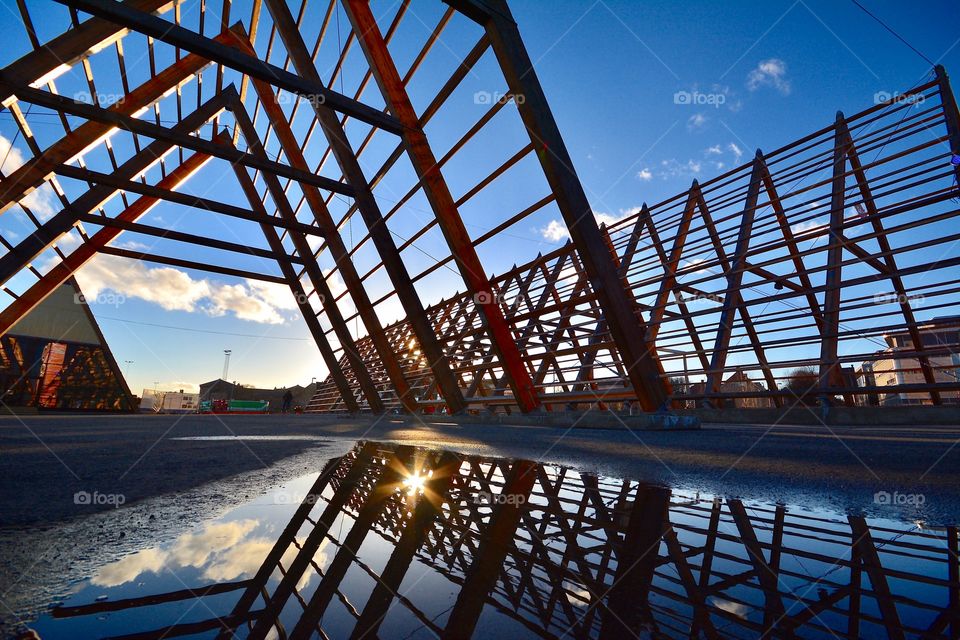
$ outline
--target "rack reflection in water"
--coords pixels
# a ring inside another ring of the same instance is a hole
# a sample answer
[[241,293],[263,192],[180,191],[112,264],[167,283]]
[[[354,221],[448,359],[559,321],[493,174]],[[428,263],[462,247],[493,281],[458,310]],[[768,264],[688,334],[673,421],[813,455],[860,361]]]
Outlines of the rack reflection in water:
[[[37,624],[44,638],[75,632],[143,639],[180,636],[280,638],[526,637],[564,638],[683,637],[727,638],[784,637],[956,637],[960,632],[957,528],[924,529],[916,524],[702,496],[649,484],[592,475],[555,466],[365,442],[343,457],[331,460],[296,504],[290,520],[273,528],[274,540],[251,547],[256,558],[245,570],[205,569],[194,576],[207,581],[160,593],[61,606]],[[156,573],[180,548],[199,549],[197,539],[183,540],[142,560]],[[115,565],[102,571],[133,581],[136,573]],[[235,517],[206,528],[248,523]],[[220,544],[242,544],[221,531]],[[116,585],[100,576],[92,584]],[[73,626],[96,619],[104,624]],[[82,589],[74,600],[93,594]]]

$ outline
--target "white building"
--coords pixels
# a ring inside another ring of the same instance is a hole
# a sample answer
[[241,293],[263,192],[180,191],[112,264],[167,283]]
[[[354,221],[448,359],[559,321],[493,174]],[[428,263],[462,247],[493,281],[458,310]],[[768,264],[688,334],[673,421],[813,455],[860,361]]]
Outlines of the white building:
[[[883,387],[910,384],[924,384],[925,380],[909,332],[905,331],[883,335],[888,348],[876,353],[872,361],[862,363],[856,372],[858,385],[864,387]],[[934,319],[919,328],[924,349],[932,353],[927,359],[933,370],[935,381],[939,383],[957,383],[960,379],[960,315]],[[871,393],[858,396],[858,402],[864,404],[899,405],[906,404],[932,404],[929,393],[921,392],[905,393]],[[960,403],[960,390],[940,392],[944,403]]]

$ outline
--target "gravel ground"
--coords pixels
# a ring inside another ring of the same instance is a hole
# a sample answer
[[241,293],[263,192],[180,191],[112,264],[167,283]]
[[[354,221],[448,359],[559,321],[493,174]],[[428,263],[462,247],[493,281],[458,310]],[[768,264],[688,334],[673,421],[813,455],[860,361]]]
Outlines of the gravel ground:
[[[163,542],[254,497],[287,480],[317,471],[328,458],[345,453],[359,439],[388,440],[471,453],[538,460],[608,475],[641,479],[705,493],[805,507],[859,512],[882,517],[918,518],[937,525],[960,522],[960,427],[808,427],[749,425],[709,425],[697,432],[633,432],[621,430],[485,425],[428,424],[398,417],[352,421],[306,416],[80,416],[0,417],[0,617],[8,622],[27,619],[91,574],[98,567],[132,551]],[[895,513],[873,501],[876,491],[924,494],[925,502],[921,513]],[[77,493],[90,495],[89,503],[74,498]],[[0,636],[12,628],[0,625]]]

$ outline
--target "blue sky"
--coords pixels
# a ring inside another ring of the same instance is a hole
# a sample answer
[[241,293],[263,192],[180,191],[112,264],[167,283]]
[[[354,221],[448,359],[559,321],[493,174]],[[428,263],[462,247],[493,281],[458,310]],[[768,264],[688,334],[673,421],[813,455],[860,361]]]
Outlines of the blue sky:
[[[706,179],[749,159],[757,147],[770,150],[830,123],[837,109],[852,113],[873,105],[876,94],[906,90],[927,76],[931,66],[850,2],[547,2],[515,0],[510,4],[595,212],[616,219],[644,202],[658,202],[686,189],[694,177]],[[184,387],[220,376],[225,348],[233,349],[230,379],[263,386],[304,384],[327,373],[302,321],[278,291],[218,275],[151,270],[157,265],[124,268],[126,295],[110,297],[110,262],[82,272],[80,281],[103,285],[101,303],[92,307],[118,360],[124,362],[134,391],[154,385]],[[869,1],[863,3],[927,56],[950,70],[960,69],[955,2],[913,4]],[[559,216],[548,208],[510,229],[507,235],[479,249],[488,271],[499,273],[563,242],[562,228],[549,224]],[[544,194],[533,167],[520,166],[512,181],[463,208],[468,230],[475,236]],[[499,144],[473,147],[444,171],[455,197],[524,144],[521,129],[506,122],[490,133]],[[228,229],[193,211],[162,204],[143,221],[264,247],[256,227],[241,222]],[[454,27],[430,56],[441,71],[410,88],[417,108],[475,40],[467,27]],[[184,190],[242,205],[234,180],[215,160],[200,172]],[[397,57],[404,56],[403,33],[418,47],[442,10],[440,3],[415,1],[398,40]],[[44,42],[62,28],[67,12],[46,0],[26,0]],[[404,253],[415,273],[450,253],[433,231]],[[7,43],[0,60],[5,65],[30,48],[15,13],[0,13]],[[442,268],[417,287],[428,304],[462,287],[452,271]],[[441,150],[473,116],[447,111],[427,131]],[[427,205],[418,195],[390,226],[399,235],[415,230],[425,220]],[[151,278],[162,277],[184,295],[174,302],[151,299]],[[63,134],[53,117],[34,131],[42,147]],[[402,193],[402,175],[392,196],[390,180],[378,191],[385,212]],[[7,111],[0,116],[0,133],[9,145],[17,128]],[[196,259],[203,252],[171,244],[156,252]],[[0,223],[3,234],[18,233],[18,213],[11,209]],[[462,89],[496,91],[500,85],[484,84],[492,67]],[[390,147],[383,143],[363,163],[369,175]],[[57,82],[61,94],[84,88],[80,79],[65,77]],[[8,174],[16,157],[30,153],[20,139],[2,167]],[[195,7],[184,8],[184,24],[196,29]],[[393,16],[392,3],[374,3],[375,14]],[[381,273],[371,280],[371,298],[386,285]],[[245,266],[267,273],[278,273],[273,266],[248,261]],[[237,2],[234,17],[248,20],[247,2]],[[344,236],[361,237],[364,226],[357,220]],[[366,248],[358,256],[361,274],[372,257]],[[396,315],[396,304],[379,310],[386,320]],[[136,41],[127,48],[128,64],[137,59]],[[332,48],[319,57],[329,63],[337,54]],[[131,68],[131,84],[146,70]],[[347,129],[356,142],[364,131]],[[101,90],[111,77],[105,65]],[[208,2],[208,17],[216,14],[215,3]],[[330,208],[341,212],[345,204],[335,201]]]

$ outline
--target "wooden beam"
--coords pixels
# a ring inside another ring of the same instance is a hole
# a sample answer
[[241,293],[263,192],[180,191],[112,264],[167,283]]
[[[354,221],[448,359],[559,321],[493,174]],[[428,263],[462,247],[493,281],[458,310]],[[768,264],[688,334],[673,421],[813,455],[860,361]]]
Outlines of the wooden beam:
[[[50,83],[79,61],[95,53],[120,40],[128,31],[114,22],[97,18],[93,18],[73,27],[42,46],[26,54],[3,69],[4,76],[15,80],[19,83],[38,87]],[[133,7],[142,12],[158,14],[168,11],[174,4],[174,0],[128,0]],[[12,94],[0,90],[0,105],[9,108],[14,101]]]
[[540,405],[532,380],[516,344],[514,335],[501,310],[499,297],[495,294],[462,220],[459,211],[412,105],[403,82],[390,54],[367,0],[346,0],[344,6],[359,42],[388,107],[404,127],[401,134],[409,158],[461,275],[480,312],[491,341],[491,347],[498,356],[505,375],[520,409],[525,413],[537,409]]
[[[433,328],[381,212],[338,117],[328,106],[314,101],[312,106],[330,145],[331,152],[338,163],[347,183],[354,188],[356,204],[413,329],[422,352],[435,377],[442,395],[451,413],[460,413],[467,408],[458,381],[451,368],[449,358],[440,345]],[[314,83],[320,84],[319,76],[285,0],[265,0],[279,33],[298,74]]]
[[[322,196],[317,188],[308,184],[300,184],[300,188],[317,224],[326,240],[326,245],[353,300],[358,313],[370,337],[398,398],[407,411],[413,413],[418,410],[418,404],[396,356],[389,342],[360,277]],[[265,114],[272,125],[286,157],[291,166],[304,171],[310,170],[300,146],[270,84],[255,78],[251,80]],[[242,29],[238,31],[229,43],[249,53],[253,52],[252,45],[243,35]],[[327,303],[334,306],[337,300],[330,298]]]
[[[90,189],[73,202],[70,209],[63,209],[0,258],[0,284],[5,283],[77,223],[76,211],[90,212],[96,209],[116,193],[117,189],[106,185],[98,185]],[[143,173],[157,162],[174,146],[167,141],[155,141],[125,162],[114,172],[115,176],[128,180]],[[194,131],[225,108],[222,96],[218,95],[205,103],[201,108],[184,117],[173,129],[182,132]],[[69,145],[88,143],[99,134],[96,129],[84,129],[86,125],[75,130],[71,136],[82,136],[83,140],[66,143]]]
[[521,460],[514,462],[505,480],[501,495],[507,498],[496,505],[472,562],[454,606],[447,620],[443,635],[444,639],[469,639],[473,634],[484,604],[502,569],[504,560],[514,544],[514,537],[523,512],[529,508],[527,503],[536,479],[536,463]]
[[147,262],[151,262],[188,269],[225,275],[233,277],[256,280],[278,284],[287,284],[287,279],[284,277],[265,274],[242,269],[232,268],[167,256],[163,256],[141,251],[130,250],[107,246],[98,249],[98,253]]
[[[342,182],[306,171],[302,171],[272,160],[241,151],[232,146],[219,145],[199,137],[189,135],[137,118],[94,105],[90,105],[44,91],[24,86],[13,87],[13,92],[22,100],[61,112],[71,114],[118,129],[141,134],[159,140],[167,140],[182,148],[200,152],[267,173],[286,177],[299,182],[309,184],[347,196],[353,196],[353,190]],[[239,94],[234,86],[230,85],[222,90],[225,100],[239,102]],[[5,82],[0,74],[0,86],[4,86]]]
[[[106,138],[116,128],[112,125],[89,120],[49,147],[38,157],[27,162],[3,180],[0,192],[0,214],[6,211],[14,204],[40,186],[57,165],[68,164]],[[166,93],[182,84],[209,64],[209,60],[197,55],[189,55],[182,58],[126,95],[107,110],[113,114],[132,116],[161,99]],[[8,86],[12,91],[21,88],[30,88],[23,80],[6,76],[5,71],[0,73],[1,86]],[[176,126],[172,129],[178,133],[182,133],[182,127]]]
[[[353,391],[340,366],[337,358],[326,336],[299,278],[291,263],[286,257],[286,251],[275,228],[264,223],[261,228],[272,250],[278,256],[277,261],[283,275],[284,283],[290,287],[296,303],[334,381],[348,410],[352,413],[359,412],[360,408],[354,396]],[[234,172],[249,203],[259,214],[266,216],[267,212],[260,198],[253,181],[244,167],[233,165]],[[364,384],[363,376],[365,371],[354,372],[364,391],[369,393],[371,384]],[[379,397],[370,406],[382,413],[382,406],[378,405]],[[316,289],[320,293],[329,295],[329,289]],[[227,135],[222,143],[233,143]],[[321,275],[322,287],[327,286]],[[314,283],[315,289],[318,283]]]
[[455,0],[448,3],[473,18],[482,17],[484,26],[512,94],[523,98],[517,100],[517,107],[537,154],[569,232],[580,255],[593,289],[601,306],[627,373],[643,410],[652,411],[666,408],[671,390],[652,342],[646,335],[646,327],[634,310],[634,302],[624,289],[599,230],[589,202],[574,169],[573,164],[510,10],[505,0],[486,0],[482,3]]
[[327,88],[322,82],[296,74],[225,45],[220,40],[208,38],[163,19],[138,10],[132,5],[111,0],[55,0],[60,3],[110,21],[203,57],[250,76],[264,80],[278,87],[301,96],[316,105],[322,105],[393,133],[399,133],[402,127],[393,117]]
[[[157,202],[156,198],[144,196],[133,203],[117,216],[116,220],[118,224],[103,228],[77,247],[70,255],[50,269],[45,275],[5,308],[0,314],[0,335],[3,335],[21,319],[45,299],[110,242],[120,235],[122,228],[118,225],[122,223],[133,223],[151,209]],[[161,187],[172,189],[186,181],[207,161],[207,157],[200,154],[194,154],[168,174],[160,183]]]

